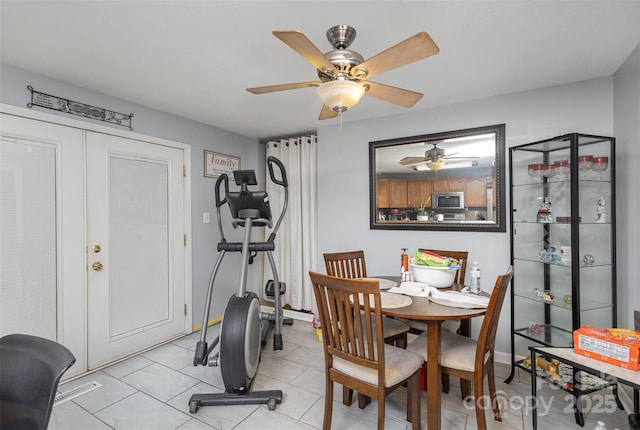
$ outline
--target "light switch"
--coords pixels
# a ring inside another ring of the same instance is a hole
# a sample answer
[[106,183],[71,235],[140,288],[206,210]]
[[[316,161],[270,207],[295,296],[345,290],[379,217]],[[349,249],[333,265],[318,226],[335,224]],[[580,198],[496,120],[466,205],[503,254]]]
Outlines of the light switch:
[[203,215],[203,223],[205,224],[209,224],[210,222],[210,213],[208,212],[204,212]]

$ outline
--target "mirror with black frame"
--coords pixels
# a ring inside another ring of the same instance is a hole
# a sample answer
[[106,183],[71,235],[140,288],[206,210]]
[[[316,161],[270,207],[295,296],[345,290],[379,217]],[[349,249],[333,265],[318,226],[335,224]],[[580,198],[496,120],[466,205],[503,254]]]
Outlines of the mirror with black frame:
[[496,125],[371,142],[369,143],[370,195],[370,229],[411,230],[476,231],[505,232],[505,124]]

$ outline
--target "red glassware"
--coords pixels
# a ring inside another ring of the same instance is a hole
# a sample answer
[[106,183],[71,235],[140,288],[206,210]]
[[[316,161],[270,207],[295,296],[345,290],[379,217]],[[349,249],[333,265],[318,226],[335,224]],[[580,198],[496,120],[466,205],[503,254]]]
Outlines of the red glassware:
[[598,174],[598,179],[600,180],[602,176],[602,172],[607,169],[608,165],[608,157],[604,156],[600,156],[596,157],[593,157],[592,164],[592,170],[596,171]]
[[581,177],[584,179],[586,178],[586,174],[587,173],[584,173],[592,168],[593,160],[593,156],[591,155],[584,155],[578,157],[578,168],[582,173]]
[[543,171],[545,167],[545,165],[543,164],[536,163],[532,164],[528,164],[528,174],[533,177],[535,182],[541,182],[543,175]]
[[564,180],[566,177],[570,172],[570,165],[569,161],[565,159],[566,160],[558,160],[554,162],[555,173],[563,178]]

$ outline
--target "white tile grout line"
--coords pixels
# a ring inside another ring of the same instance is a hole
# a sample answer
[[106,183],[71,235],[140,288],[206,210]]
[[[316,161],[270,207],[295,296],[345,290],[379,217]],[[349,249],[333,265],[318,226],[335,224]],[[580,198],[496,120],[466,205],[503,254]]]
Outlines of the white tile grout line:
[[63,393],[58,394],[55,398],[54,402],[54,406],[58,405],[65,402],[78,397],[96,389],[102,386],[101,384],[95,381],[90,382],[82,385]]

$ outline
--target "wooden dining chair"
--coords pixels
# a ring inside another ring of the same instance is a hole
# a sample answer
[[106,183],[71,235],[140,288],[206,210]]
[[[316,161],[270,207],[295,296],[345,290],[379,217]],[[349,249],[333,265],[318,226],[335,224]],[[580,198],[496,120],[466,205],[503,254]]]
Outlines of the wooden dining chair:
[[[367,278],[367,273],[364,250],[332,253],[323,253],[327,274],[330,276],[346,278],[352,279],[357,278]],[[383,317],[383,333],[385,342],[399,347],[406,348],[407,344],[407,334],[410,329],[409,325],[396,319]]]
[[[472,381],[474,388],[475,406],[478,430],[487,430],[484,409],[483,386],[484,377],[487,376],[490,396],[495,421],[501,421],[500,413],[496,395],[494,364],[494,353],[496,332],[501,311],[508,287],[513,275],[513,266],[506,273],[498,276],[491,294],[480,332],[478,340],[448,332],[442,332],[441,343],[441,368],[443,373],[456,376],[463,380]],[[426,362],[427,358],[427,335],[425,332],[408,345],[407,350],[421,354]],[[463,389],[462,397],[465,398],[470,394]]]
[[355,390],[370,398],[375,398],[378,402],[377,429],[383,430],[385,422],[385,406],[386,396],[402,385],[407,383],[407,421],[411,421],[413,430],[420,429],[419,375],[423,360],[421,355],[384,343],[382,332],[382,319],[379,283],[374,280],[361,280],[333,277],[314,272],[309,272],[320,317],[324,351],[326,384],[323,430],[331,429],[333,401],[334,381],[351,390]]

